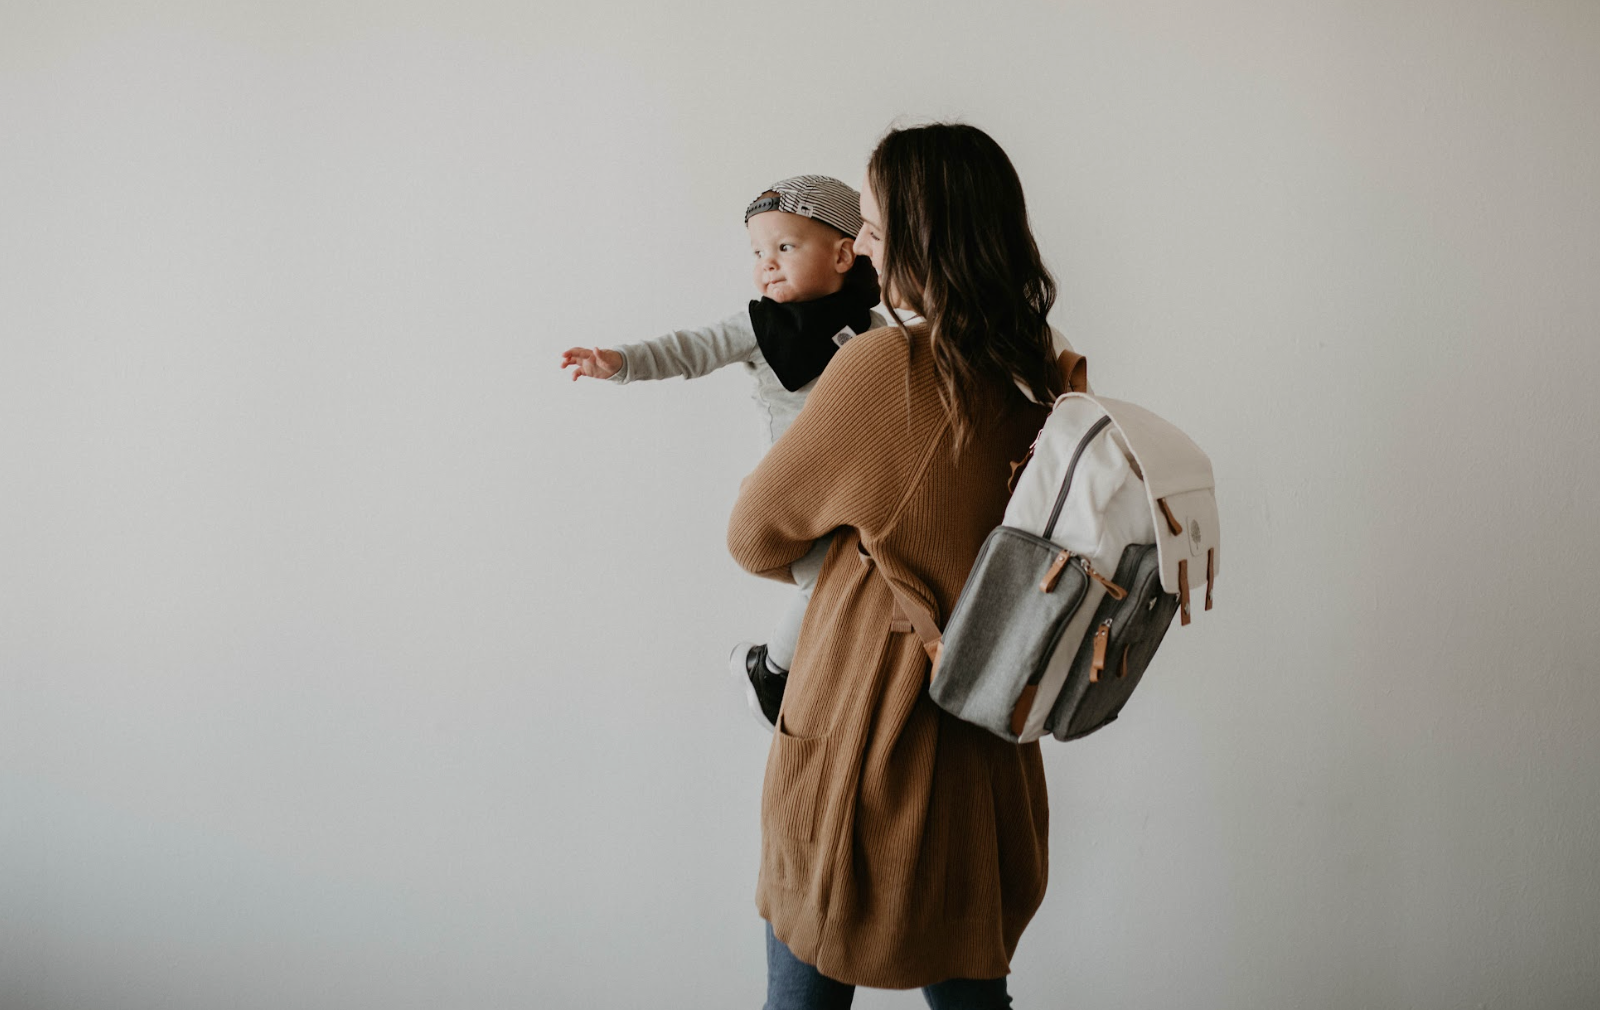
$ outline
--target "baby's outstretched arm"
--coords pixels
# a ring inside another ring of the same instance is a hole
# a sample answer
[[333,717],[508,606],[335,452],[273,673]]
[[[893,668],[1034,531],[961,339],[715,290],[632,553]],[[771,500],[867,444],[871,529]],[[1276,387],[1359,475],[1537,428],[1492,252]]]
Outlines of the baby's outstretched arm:
[[562,353],[561,368],[573,367],[572,379],[576,381],[581,375],[599,379],[608,379],[622,368],[624,362],[621,353],[610,349],[574,347]]
[[717,323],[701,328],[673,331],[652,340],[621,345],[611,349],[573,347],[562,355],[562,367],[575,367],[574,379],[582,375],[623,383],[679,377],[687,379],[699,377],[736,362],[749,362],[759,348],[747,311],[741,311]]

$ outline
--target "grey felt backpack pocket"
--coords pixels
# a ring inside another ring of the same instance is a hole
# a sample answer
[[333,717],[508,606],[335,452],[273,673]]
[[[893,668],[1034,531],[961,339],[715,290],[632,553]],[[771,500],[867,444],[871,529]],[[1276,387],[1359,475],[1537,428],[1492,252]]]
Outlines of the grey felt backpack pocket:
[[1127,545],[1119,562],[1115,582],[1128,591],[1121,600],[1106,595],[1095,613],[1093,633],[1085,637],[1073,661],[1072,668],[1045,724],[1045,729],[1059,739],[1068,740],[1087,735],[1115,720],[1142,676],[1166,632],[1179,605],[1178,595],[1164,592],[1160,580],[1160,564],[1155,543]]
[[1014,742],[1022,729],[1016,717],[1020,705],[1027,710],[1073,618],[1084,604],[1090,581],[1082,566],[1066,563],[1061,546],[1018,529],[1002,526],[994,529],[985,541],[946,631],[938,670],[930,687],[931,698],[943,709]]

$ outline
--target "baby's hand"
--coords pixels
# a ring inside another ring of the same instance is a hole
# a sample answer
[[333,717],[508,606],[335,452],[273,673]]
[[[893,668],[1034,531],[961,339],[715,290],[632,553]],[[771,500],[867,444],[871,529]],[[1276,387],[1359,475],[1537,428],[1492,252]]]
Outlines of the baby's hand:
[[623,358],[619,352],[609,349],[574,347],[562,353],[561,368],[575,367],[571,378],[575,381],[581,376],[603,379],[609,378],[620,370],[623,364]]

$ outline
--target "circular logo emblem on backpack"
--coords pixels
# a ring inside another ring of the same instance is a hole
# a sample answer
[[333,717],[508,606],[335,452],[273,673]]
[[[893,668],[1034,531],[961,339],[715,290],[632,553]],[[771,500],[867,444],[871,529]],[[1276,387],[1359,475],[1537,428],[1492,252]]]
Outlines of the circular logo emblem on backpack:
[[1191,518],[1188,532],[1191,546],[1191,553],[1196,555],[1200,553],[1202,544],[1202,534],[1200,525],[1197,519]]

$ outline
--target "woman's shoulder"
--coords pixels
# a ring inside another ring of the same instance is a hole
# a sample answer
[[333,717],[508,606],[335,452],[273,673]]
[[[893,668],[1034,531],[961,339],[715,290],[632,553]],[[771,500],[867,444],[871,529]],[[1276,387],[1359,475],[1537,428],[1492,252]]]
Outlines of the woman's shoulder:
[[908,332],[912,340],[925,336],[925,327],[914,325],[903,331],[892,322],[867,331],[852,338],[841,347],[833,359],[839,363],[839,372],[860,379],[869,379],[876,376],[889,375],[899,378],[903,376],[910,359],[910,345],[907,339]]

